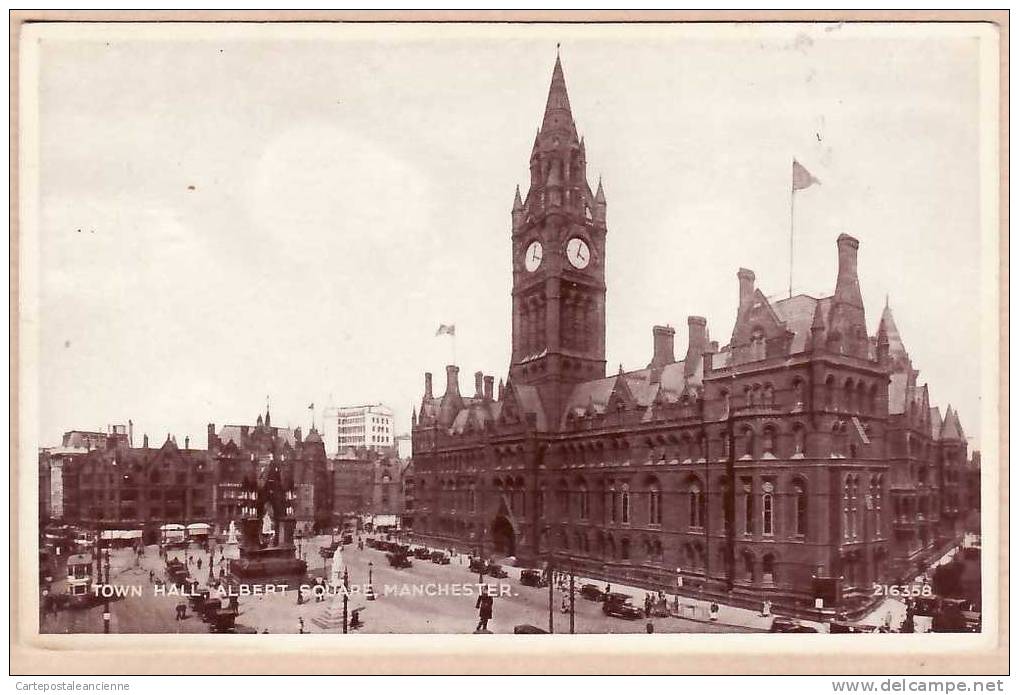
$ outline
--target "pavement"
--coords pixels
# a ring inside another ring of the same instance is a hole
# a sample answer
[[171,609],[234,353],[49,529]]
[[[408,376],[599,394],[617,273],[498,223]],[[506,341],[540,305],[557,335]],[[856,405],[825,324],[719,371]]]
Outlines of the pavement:
[[[359,609],[363,633],[472,633],[477,625],[478,576],[467,569],[467,556],[455,554],[449,566],[416,559],[409,569],[390,568],[385,553],[367,547],[358,551],[356,544],[344,546],[343,559],[349,578],[348,613]],[[116,550],[111,553],[111,583],[141,594],[110,601],[111,633],[208,633],[208,625],[190,613],[184,621],[174,620],[175,608],[182,598],[165,594],[148,580],[151,569],[159,582],[166,564],[155,546],[148,546],[137,565],[131,549]],[[305,633],[341,632],[342,593],[334,593],[316,600],[307,592],[307,601],[298,606],[296,589],[239,597],[238,632],[298,633],[302,626]],[[548,589],[520,585],[518,568],[504,567],[509,576],[503,579],[482,578],[494,598],[493,616],[486,631],[497,634],[512,633],[515,625],[528,624],[548,630]],[[744,609],[721,605],[718,622],[682,617],[652,618],[655,633],[766,632],[771,620]],[[577,596],[575,600],[574,628],[577,633],[645,633],[648,619],[629,620],[603,615],[600,604]],[[102,605],[86,609],[68,609],[42,617],[43,633],[103,632]],[[308,561],[308,575],[328,578],[330,559],[320,557],[318,549],[330,543],[330,536],[321,536],[302,543],[301,554]],[[570,615],[561,611],[563,594],[554,589],[552,618],[555,633],[569,633]],[[191,572],[201,581],[208,577],[209,553],[191,548]],[[643,606],[644,589],[614,585],[612,590],[630,593],[636,606]],[[370,601],[365,597],[370,575],[378,600]],[[705,616],[707,603],[681,598],[681,604],[701,603]],[[64,589],[58,579],[50,590],[57,594]],[[183,550],[170,552],[171,557],[183,558]],[[576,587],[590,580],[577,576]],[[197,559],[202,560],[202,570],[197,569]]]

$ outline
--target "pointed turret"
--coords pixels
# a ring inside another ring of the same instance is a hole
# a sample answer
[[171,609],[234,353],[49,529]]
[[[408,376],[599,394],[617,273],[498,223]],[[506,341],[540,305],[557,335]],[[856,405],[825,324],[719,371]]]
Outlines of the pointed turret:
[[811,349],[816,352],[823,350],[825,339],[825,324],[823,315],[821,302],[817,302],[815,306],[810,330],[811,334]]
[[600,222],[604,222],[606,214],[606,202],[601,175],[599,179],[596,193],[594,199],[594,209],[593,213],[594,219]]
[[964,434],[956,410],[949,404],[944,420],[941,432],[941,439],[944,441],[964,441]]
[[524,219],[524,204],[521,195],[519,185],[516,185],[514,200],[511,211],[511,219],[514,232],[519,229]]
[[268,406],[267,407],[264,423],[267,428],[271,426],[271,417],[270,412]]

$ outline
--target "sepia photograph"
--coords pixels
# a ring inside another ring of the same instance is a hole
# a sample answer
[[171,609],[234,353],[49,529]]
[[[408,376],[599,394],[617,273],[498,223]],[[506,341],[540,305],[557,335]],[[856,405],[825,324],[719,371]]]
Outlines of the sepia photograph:
[[711,650],[811,645],[830,651],[911,652],[994,649],[1001,625],[998,581],[1008,583],[999,527],[1004,366],[1000,365],[999,185],[999,25],[987,22],[54,22],[19,26],[17,129],[16,383],[18,624],[26,645],[97,649],[125,635],[172,645],[233,645],[239,634],[263,658],[299,634],[337,645],[418,635],[455,639],[461,654],[489,644],[568,645],[586,635],[660,651],[694,634]]

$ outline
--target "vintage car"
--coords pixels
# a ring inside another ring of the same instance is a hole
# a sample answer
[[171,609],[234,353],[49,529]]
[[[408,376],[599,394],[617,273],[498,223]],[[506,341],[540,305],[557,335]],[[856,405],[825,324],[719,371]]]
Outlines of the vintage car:
[[595,601],[604,601],[605,595],[601,588],[594,584],[583,584],[579,590],[580,596],[588,600]]
[[341,539],[341,545],[347,545],[352,544],[354,541],[352,534],[344,533]]
[[494,578],[505,578],[509,576],[502,568],[499,564],[489,563],[485,569],[485,573]]
[[606,594],[602,609],[603,613],[607,615],[632,620],[644,617],[644,612],[632,603],[632,597],[627,594],[616,592]]
[[431,551],[425,547],[418,547],[413,550],[413,557],[420,559],[430,559],[431,555]]
[[446,565],[450,564],[450,558],[445,552],[441,551],[434,551],[430,553],[430,558],[433,563],[442,565]]
[[370,548],[375,548],[377,543],[377,542],[374,538],[370,537],[368,537],[365,541],[365,545]]
[[235,607],[231,607],[225,608],[216,606],[216,607],[209,609],[202,619],[209,623],[209,632],[218,633],[231,633],[236,631],[235,620],[240,611]]
[[483,574],[486,569],[486,563],[483,559],[479,558],[471,558],[469,566],[469,570],[473,573]]
[[526,569],[521,571],[520,579],[520,583],[525,586],[540,587],[547,586],[548,583],[543,575],[540,571],[531,569]]
[[386,557],[389,561],[389,565],[390,565],[398,570],[402,570],[411,567],[413,564],[410,557],[409,558],[405,552],[387,552]]
[[547,630],[545,630],[536,626],[528,624],[521,624],[514,626],[514,634],[548,634]]
[[[829,632],[833,634],[847,634],[872,633],[878,630],[877,626],[851,622],[842,620],[834,620],[829,623]],[[817,632],[815,629],[796,624],[802,629],[776,630],[773,622],[772,632],[780,631],[785,632]],[[782,619],[787,622],[794,623],[798,622],[790,619]],[[776,621],[780,619],[776,618]]]
[[773,633],[815,633],[818,631],[815,628],[804,625],[797,620],[791,618],[779,617],[774,617],[769,631]]

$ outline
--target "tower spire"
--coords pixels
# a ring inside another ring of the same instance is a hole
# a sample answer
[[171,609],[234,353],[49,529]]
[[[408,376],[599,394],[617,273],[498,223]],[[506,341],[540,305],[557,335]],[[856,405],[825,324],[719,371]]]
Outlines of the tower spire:
[[557,53],[541,128],[542,134],[563,128],[567,129],[576,137],[576,132],[561,61],[557,47]]

